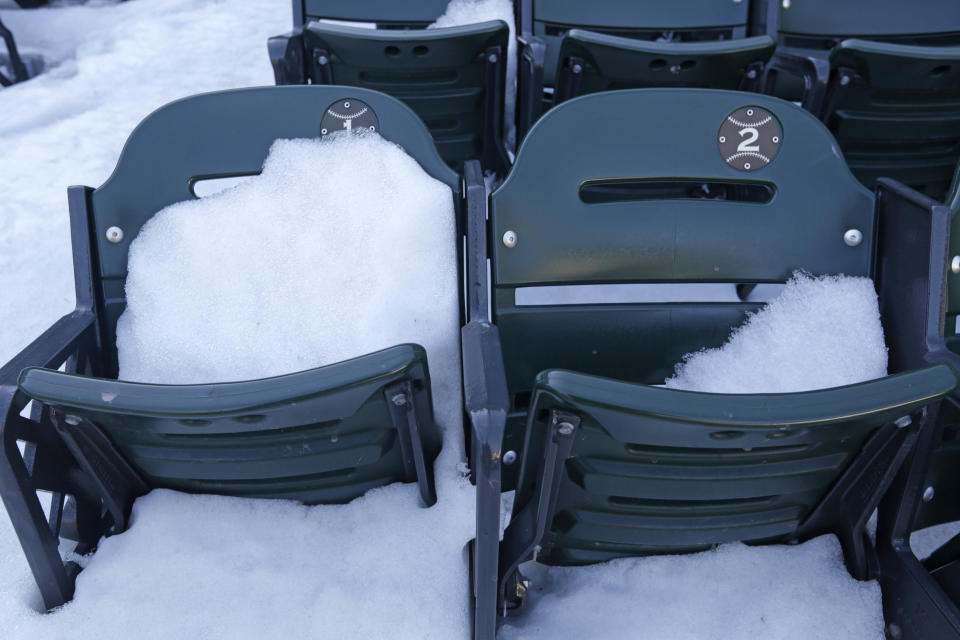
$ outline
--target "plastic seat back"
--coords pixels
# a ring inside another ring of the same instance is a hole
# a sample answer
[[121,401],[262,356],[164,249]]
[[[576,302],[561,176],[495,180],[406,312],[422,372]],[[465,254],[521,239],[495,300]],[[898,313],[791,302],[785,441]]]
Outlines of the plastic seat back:
[[411,0],[403,2],[392,0],[366,0],[359,2],[348,0],[293,0],[294,22],[297,27],[308,21],[317,20],[333,20],[372,23],[381,28],[423,28],[434,21],[445,12],[450,0]]
[[779,11],[779,33],[784,46],[806,49],[828,50],[845,38],[857,38],[905,44],[930,45],[960,44],[960,6],[952,0],[926,0],[918,5],[894,0],[850,0],[840,3],[834,3],[827,0],[806,0],[784,3],[777,0],[772,11]]
[[614,89],[649,87],[704,87],[726,89],[750,89],[759,79],[766,63],[774,53],[775,40],[767,35],[733,40],[690,42],[651,42],[571,28],[562,38],[559,54],[559,77],[555,91],[555,102],[560,102],[576,95]]
[[[734,297],[724,302],[603,302],[595,304],[552,304],[535,298],[590,285],[706,284],[725,285],[785,282],[798,267],[817,273],[872,274],[874,223],[873,196],[850,175],[831,135],[811,114],[776,98],[730,91],[691,89],[640,89],[586,95],[560,105],[532,129],[506,182],[491,196],[493,319],[500,329],[508,384],[517,412],[508,428],[506,448],[520,450],[526,416],[524,409],[536,375],[546,369],[561,368],[649,384],[661,383],[685,353],[720,344],[756,303]],[[725,158],[745,152],[753,133],[733,124],[740,110],[755,106],[767,110],[740,114],[758,125],[757,136],[764,136],[763,149],[781,147],[769,165],[747,172],[729,165]],[[732,190],[727,200],[695,199],[686,195],[703,185]],[[844,243],[843,234],[855,228],[868,240],[854,247]],[[719,128],[733,127],[731,146],[719,147]],[[506,246],[502,240],[509,231],[516,237],[515,247]]]
[[830,54],[831,75],[822,116],[836,137],[854,174],[869,187],[880,177],[891,177],[940,199],[946,191],[960,157],[960,46],[925,47],[854,40],[844,40]]
[[547,45],[544,72],[544,83],[551,87],[558,72],[557,62],[563,37],[572,27],[601,33],[650,41],[661,39],[677,41],[726,40],[746,37],[750,3],[714,2],[707,0],[681,0],[673,2],[618,2],[614,0],[586,3],[573,0],[534,0],[521,3],[521,12],[531,15],[521,15],[521,23],[532,29],[532,34],[542,39]]
[[464,161],[473,158],[481,159],[486,168],[499,169],[507,166],[503,155],[502,130],[504,83],[504,61],[507,49],[508,26],[500,20],[472,25],[434,29],[399,30],[378,30],[312,22],[303,27],[303,38],[308,80],[315,84],[337,84],[362,87],[385,92],[403,101],[417,113],[431,131],[440,154],[450,165],[460,169]]

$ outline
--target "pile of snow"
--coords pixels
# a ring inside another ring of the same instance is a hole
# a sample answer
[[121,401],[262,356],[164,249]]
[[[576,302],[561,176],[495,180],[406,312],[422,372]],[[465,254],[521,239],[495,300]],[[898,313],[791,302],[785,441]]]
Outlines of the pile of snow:
[[812,276],[799,272],[786,284],[781,293],[734,331],[722,347],[688,354],[665,383],[668,388],[717,393],[771,393],[794,392],[848,385],[885,376],[887,372],[887,356],[876,293],[870,278],[839,276]]
[[751,546],[732,544],[694,555],[622,559],[587,567],[552,567],[532,577],[529,614],[508,621],[497,636],[501,640],[557,638],[647,638],[661,640],[715,640],[748,639],[807,640],[811,638],[836,638],[846,640],[882,640],[884,636],[880,588],[876,581],[860,582],[850,577],[844,567],[840,545],[834,536],[823,536],[796,546]]
[[261,174],[210,197],[177,203],[153,215],[130,246],[126,288],[127,308],[117,325],[117,345],[121,380],[183,384],[255,379],[314,368],[406,342],[422,344],[427,351],[436,396],[454,406],[440,413],[455,421],[459,411],[459,317],[455,217],[450,187],[429,176],[399,147],[370,132],[332,134],[321,140],[278,140],[271,149]]
[[449,27],[473,24],[493,20],[502,20],[509,26],[509,33],[506,72],[506,82],[504,108],[504,141],[509,149],[513,149],[516,141],[515,126],[515,116],[517,61],[517,47],[513,0],[451,0],[444,14],[427,28],[435,28]]

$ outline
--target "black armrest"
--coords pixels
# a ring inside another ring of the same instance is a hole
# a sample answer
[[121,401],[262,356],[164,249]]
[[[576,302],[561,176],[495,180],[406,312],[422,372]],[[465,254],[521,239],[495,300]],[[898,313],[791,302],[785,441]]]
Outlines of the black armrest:
[[951,212],[948,207],[893,179],[880,178],[876,188],[878,217],[877,268],[877,284],[887,346],[890,350],[890,371],[896,372],[936,363],[949,364],[960,372],[960,357],[948,350],[944,338],[944,326],[946,307],[946,272],[948,265]]
[[274,71],[276,85],[306,84],[306,69],[304,43],[302,31],[295,30],[287,33],[269,38],[267,43],[270,60]]
[[463,188],[466,212],[464,229],[467,237],[466,251],[465,296],[467,303],[467,321],[485,321],[489,320],[488,303],[488,290],[486,236],[487,204],[486,189],[481,164],[476,160],[471,160],[464,163]]
[[462,330],[462,345],[465,406],[471,423],[471,465],[476,486],[476,536],[472,551],[474,585],[474,639],[494,640],[496,624],[496,607],[498,588],[502,443],[508,407],[508,398],[504,367],[498,329],[487,321],[471,321]]
[[540,39],[530,34],[524,34],[518,37],[518,61],[516,119],[516,140],[518,149],[523,138],[542,113],[543,93],[543,78],[546,49],[546,44]]
[[830,65],[827,59],[814,56],[795,53],[788,50],[778,49],[767,65],[764,76],[764,92],[769,94],[773,93],[773,84],[778,73],[782,72],[800,77],[804,84],[804,89],[801,103],[804,108],[819,118],[823,118],[822,111],[830,75]]
[[58,368],[79,346],[82,340],[94,340],[95,314],[88,310],[77,310],[61,318],[10,361],[0,368],[0,386],[16,386],[21,371],[28,367]]

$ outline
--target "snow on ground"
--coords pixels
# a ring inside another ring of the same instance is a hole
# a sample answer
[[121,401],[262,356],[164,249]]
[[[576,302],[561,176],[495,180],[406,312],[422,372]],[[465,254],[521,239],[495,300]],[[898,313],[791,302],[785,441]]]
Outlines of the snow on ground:
[[519,640],[553,638],[638,638],[662,640],[798,639],[827,638],[850,640],[881,640],[884,636],[879,584],[856,581],[845,571],[839,544],[834,536],[822,536],[800,545],[751,547],[735,543],[694,555],[623,559],[587,567],[554,567],[532,577],[530,615],[509,620],[497,636],[501,640]]
[[884,341],[876,292],[871,279],[840,276],[813,277],[798,272],[775,298],[734,331],[722,347],[688,354],[665,385],[669,388],[718,393],[779,393],[842,386],[885,376],[887,371],[887,352]]
[[5,294],[0,314],[0,361],[5,362],[74,304],[65,187],[74,184],[100,185],[110,175],[125,139],[140,120],[161,105],[189,94],[235,87],[274,84],[266,48],[266,38],[291,29],[291,3],[278,0],[133,0],[121,3],[94,0],[86,4],[59,5],[28,11],[11,8],[8,0],[0,11],[0,18],[12,31],[24,52],[41,52],[49,59],[47,72],[25,83],[0,91],[0,290]]

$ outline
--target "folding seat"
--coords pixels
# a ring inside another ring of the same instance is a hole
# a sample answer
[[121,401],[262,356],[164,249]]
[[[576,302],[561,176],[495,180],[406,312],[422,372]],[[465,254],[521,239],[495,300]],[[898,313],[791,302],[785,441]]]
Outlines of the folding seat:
[[[849,572],[859,580],[877,576],[877,559],[863,527],[916,440],[935,428],[941,399],[956,390],[957,374],[942,335],[949,209],[892,180],[881,180],[874,195],[850,174],[831,134],[808,112],[777,98],[732,91],[693,89],[638,89],[588,95],[553,108],[529,131],[508,178],[489,198],[489,225],[480,214],[467,222],[469,322],[463,331],[464,378],[478,491],[478,534],[474,551],[477,638],[492,638],[498,613],[521,602],[526,587],[517,565],[532,558],[547,564],[588,564],[622,556],[697,551],[725,542],[791,542],[830,532],[839,537]],[[866,275],[876,280],[891,375],[849,386],[796,393],[730,395],[657,388],[686,353],[720,345],[755,302],[651,301],[635,291],[636,285],[735,284],[744,293],[754,284],[784,282],[797,268],[816,274]],[[747,197],[715,200],[691,198],[678,184],[735,183]],[[500,490],[517,489],[510,523],[498,544]],[[609,284],[634,292],[612,300]]]
[[[485,169],[503,173],[508,163],[503,143],[503,113],[507,49],[509,29],[504,21],[490,21],[472,25],[431,29],[424,28],[443,14],[447,2],[398,3],[389,1],[365,2],[307,0],[304,4],[294,0],[295,20],[302,19],[292,32],[268,39],[268,49],[277,84],[341,84],[383,91],[407,103],[427,125],[444,160],[459,171],[467,159],[479,158]],[[362,26],[334,22],[367,23]],[[297,14],[298,4],[304,13]],[[387,28],[370,29],[373,25]]]
[[937,198],[942,198],[960,154],[960,6],[951,0],[938,0],[917,6],[906,3],[859,0],[838,4],[815,0],[795,3],[779,3],[769,10],[768,33],[779,35],[780,48],[770,68],[804,76],[804,89],[802,97],[769,76],[766,90],[785,97],[803,99],[804,105],[824,121],[836,137],[854,174],[870,188],[878,177],[892,177]]
[[[116,324],[124,309],[128,248],[150,216],[172,203],[192,199],[198,180],[257,174],[276,138],[317,138],[346,98],[366,112],[359,123],[404,148],[430,176],[449,186],[458,217],[466,204],[461,192],[483,197],[483,179],[477,162],[467,163],[468,185],[441,160],[424,125],[410,109],[390,96],[357,87],[303,87],[243,89],[205,94],[176,101],[152,113],[131,133],[113,175],[99,188],[71,187],[69,193],[77,307],[0,369],[0,492],[48,609],[71,599],[77,565],[62,562],[58,549],[61,538],[75,540],[80,554],[95,547],[100,537],[125,530],[133,499],[155,487],[238,496],[294,499],[310,504],[347,502],[373,487],[395,482],[416,482],[424,505],[436,502],[431,465],[441,446],[439,427],[434,423],[428,365],[423,347],[404,343],[326,366],[272,378],[216,384],[176,385],[142,384],[117,380]],[[36,492],[52,494],[47,516]]]
[[[766,62],[773,54],[775,43],[769,35],[749,37],[749,2],[716,3],[705,0],[685,0],[678,2],[619,3],[609,1],[586,3],[563,0],[525,0],[520,3],[521,33],[520,64],[518,74],[518,133],[525,133],[543,110],[579,94],[606,90],[652,86],[676,86],[751,89],[758,86]],[[545,85],[553,98],[541,96]]]

